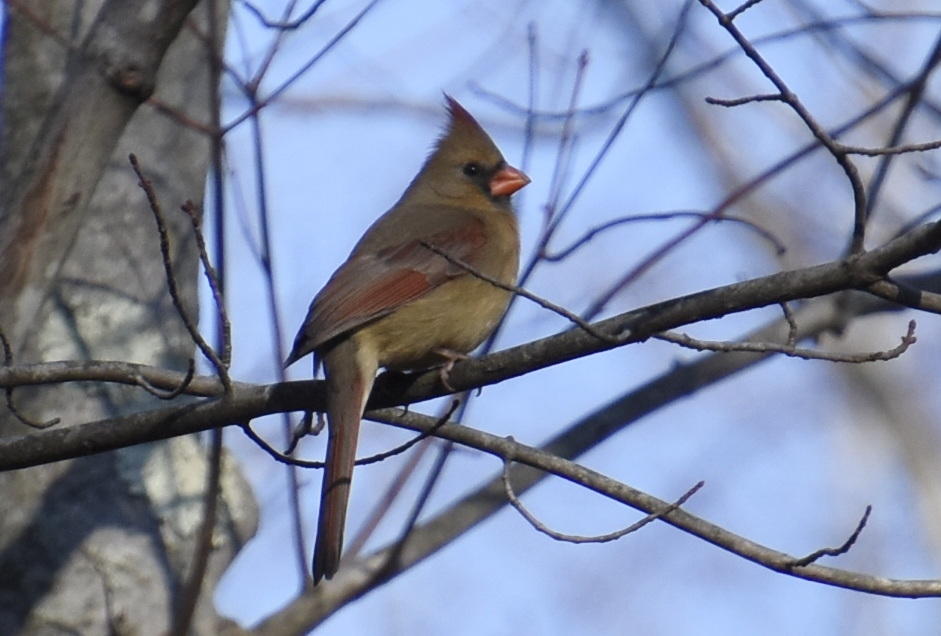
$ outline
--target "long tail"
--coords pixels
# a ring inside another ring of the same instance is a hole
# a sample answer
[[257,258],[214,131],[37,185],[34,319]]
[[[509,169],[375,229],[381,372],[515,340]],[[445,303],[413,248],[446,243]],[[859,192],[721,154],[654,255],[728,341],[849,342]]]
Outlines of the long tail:
[[343,544],[343,537],[361,418],[378,369],[376,358],[357,344],[355,337],[339,343],[324,355],[324,365],[327,381],[328,440],[317,533],[313,559],[313,577],[315,585],[323,578],[330,579],[338,570]]

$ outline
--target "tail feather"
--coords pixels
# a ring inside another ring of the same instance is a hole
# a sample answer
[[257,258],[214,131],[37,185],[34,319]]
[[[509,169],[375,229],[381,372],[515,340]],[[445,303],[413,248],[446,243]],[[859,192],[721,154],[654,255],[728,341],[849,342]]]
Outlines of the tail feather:
[[339,343],[326,354],[323,360],[327,381],[328,440],[317,533],[313,559],[313,576],[315,584],[323,578],[330,579],[338,570],[342,552],[344,531],[361,418],[374,381],[378,365],[374,356],[370,356],[366,348],[358,345],[355,337]]

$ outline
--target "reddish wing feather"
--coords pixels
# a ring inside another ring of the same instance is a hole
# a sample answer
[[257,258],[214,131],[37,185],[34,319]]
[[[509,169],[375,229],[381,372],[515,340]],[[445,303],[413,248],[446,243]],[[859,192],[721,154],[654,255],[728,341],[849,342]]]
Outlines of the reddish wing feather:
[[307,332],[312,340],[309,347],[313,348],[343,333],[389,313],[402,304],[419,297],[432,288],[433,283],[425,274],[411,269],[389,269],[385,263],[378,261],[373,255],[352,259],[341,268],[316,299],[311,311]]
[[425,247],[423,242],[434,246],[456,259],[473,264],[475,254],[486,240],[483,224],[474,219],[468,223],[371,254],[354,255],[340,267],[313,301],[303,329],[288,360],[293,361],[314,350],[331,339],[390,313],[399,307],[422,296],[449,279],[465,273],[463,269]]

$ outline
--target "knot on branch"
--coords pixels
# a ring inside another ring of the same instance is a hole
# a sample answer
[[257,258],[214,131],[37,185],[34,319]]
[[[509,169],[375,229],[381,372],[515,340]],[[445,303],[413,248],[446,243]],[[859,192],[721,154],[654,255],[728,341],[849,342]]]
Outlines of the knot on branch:
[[105,54],[100,57],[100,68],[107,81],[116,91],[131,98],[140,103],[148,100],[155,90],[155,75],[152,69],[147,68],[133,60],[115,60],[111,55]]
[[879,263],[872,263],[868,260],[862,259],[863,253],[847,255],[842,263],[847,272],[849,286],[857,289],[866,287],[883,279],[892,268]]

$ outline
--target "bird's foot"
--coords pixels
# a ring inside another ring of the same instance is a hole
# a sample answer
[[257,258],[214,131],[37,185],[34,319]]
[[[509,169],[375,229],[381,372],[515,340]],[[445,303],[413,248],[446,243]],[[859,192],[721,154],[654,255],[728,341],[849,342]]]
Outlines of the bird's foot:
[[314,426],[313,413],[307,410],[299,423],[292,432],[290,443],[285,451],[286,456],[292,454],[296,448],[300,440],[307,435],[318,435],[323,429],[326,423],[323,413],[317,412],[317,422]]
[[445,362],[439,370],[439,376],[442,384],[449,392],[456,392],[456,389],[450,384],[448,375],[457,361],[469,359],[469,355],[447,348],[437,348],[432,352],[444,358]]

